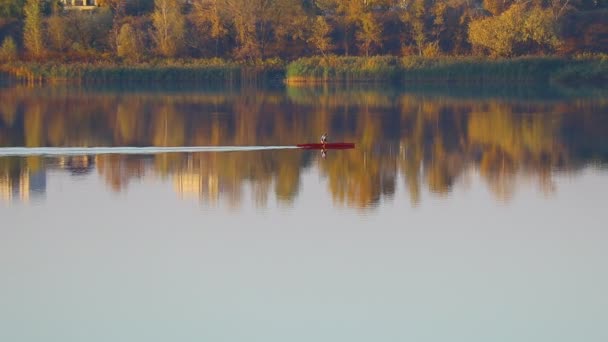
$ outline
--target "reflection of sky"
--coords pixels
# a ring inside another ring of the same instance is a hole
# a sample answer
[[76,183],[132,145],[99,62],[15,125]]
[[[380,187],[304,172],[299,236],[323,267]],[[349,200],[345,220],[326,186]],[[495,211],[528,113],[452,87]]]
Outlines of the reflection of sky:
[[313,169],[307,169],[302,176],[303,187],[290,208],[271,201],[266,208],[257,208],[248,195],[240,207],[231,210],[221,202],[214,208],[202,206],[195,200],[179,200],[170,181],[146,178],[120,193],[111,192],[96,173],[75,178],[58,171],[48,171],[46,201],[34,205],[0,202],[0,341],[484,341],[608,341],[608,294],[605,209],[608,175],[589,169],[573,176],[556,175],[557,192],[546,198],[533,187],[521,187],[507,204],[498,203],[478,176],[473,176],[467,190],[457,187],[448,198],[426,194],[418,207],[411,207],[406,191],[398,189],[393,200],[384,200],[376,210],[366,211],[334,207],[324,179]]

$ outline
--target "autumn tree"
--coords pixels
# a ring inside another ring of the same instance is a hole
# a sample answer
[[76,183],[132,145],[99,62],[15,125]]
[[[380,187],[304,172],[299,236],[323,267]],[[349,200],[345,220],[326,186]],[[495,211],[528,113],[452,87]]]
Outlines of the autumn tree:
[[256,33],[257,5],[260,0],[224,0],[227,9],[231,14],[231,21],[235,30],[235,38],[237,45],[234,55],[239,59],[254,59],[261,56],[260,45]]
[[351,36],[360,20],[361,16],[365,11],[365,1],[361,0],[321,0],[317,1],[317,5],[322,11],[331,15],[338,26],[342,36],[342,47],[346,56],[350,54]]
[[26,0],[0,0],[0,18],[19,18],[22,16],[23,8]]
[[121,0],[97,0],[97,4],[102,7],[105,7],[111,10],[112,16],[112,26],[109,33],[108,42],[109,48],[112,50],[117,51],[118,39],[119,34],[122,27],[124,23],[124,18],[126,15],[127,3],[133,3],[133,1]]
[[482,5],[483,3],[483,8],[489,12],[494,16],[497,16],[504,12],[507,8],[508,9],[513,2],[513,0],[483,0]]
[[311,35],[307,41],[311,44],[320,52],[325,56],[327,52],[331,51],[333,48],[333,46],[330,34],[332,29],[323,16],[317,16],[313,24]]
[[132,62],[136,62],[140,61],[143,57],[143,53],[144,47],[140,35],[128,22],[122,25],[119,33],[117,41],[117,55],[127,60]]
[[227,14],[221,0],[200,0],[193,3],[193,12],[196,21],[195,25],[199,27],[206,26],[210,36],[215,42],[215,56],[219,56],[220,41],[229,34],[227,26]]
[[489,17],[472,21],[469,30],[469,38],[472,44],[488,50],[494,56],[511,56],[538,51],[543,52],[551,52],[560,45],[556,30],[556,24],[550,11],[536,6],[531,8],[525,4],[515,4],[497,17]]
[[266,37],[267,41],[263,41],[262,52],[263,56],[265,57],[271,54],[275,55],[284,56],[293,55],[293,51],[287,51],[291,47],[296,48],[296,56],[302,53],[302,48],[307,40],[307,27],[310,23],[309,15],[305,11],[301,0],[274,0],[275,4],[270,12],[268,13],[270,26],[270,30]]
[[49,48],[55,51],[61,52],[66,50],[69,46],[68,42],[68,38],[66,30],[67,24],[65,18],[58,13],[57,11],[53,11],[52,15],[47,19],[47,40],[49,44]]
[[9,36],[4,39],[1,47],[0,48],[0,62],[12,62],[16,60],[18,56],[17,55],[17,47],[12,37]]
[[108,8],[92,11],[69,11],[64,17],[65,28],[71,49],[77,51],[104,50],[108,45],[108,41],[109,33],[112,28],[113,20],[112,13]]
[[423,55],[423,50],[427,42],[427,32],[426,25],[428,10],[428,0],[404,0],[399,15],[401,21],[406,27],[417,50],[419,55]]
[[551,10],[543,9],[539,7],[535,7],[528,12],[528,13],[523,26],[521,29],[521,41],[524,45],[521,53],[548,52],[554,52],[561,44],[557,31],[557,22],[555,17]]
[[518,26],[522,25],[522,20],[520,13],[516,13],[516,7],[513,7],[508,13],[495,17],[488,17],[472,21],[469,28],[469,39],[474,46],[479,46],[488,50],[492,55],[501,56],[508,56],[512,55],[517,35]]
[[42,15],[40,1],[38,0],[27,0],[24,9],[25,19],[23,33],[23,40],[25,48],[30,55],[37,58],[41,57],[44,53],[43,31],[42,22]]
[[[573,8],[574,3],[578,1],[566,0],[549,0],[548,8],[549,8],[552,14],[554,19],[556,20],[563,16],[566,12]],[[602,1],[597,0],[593,0],[594,3],[598,4]],[[579,2],[584,2],[583,0]]]
[[362,16],[360,21],[361,29],[357,33],[356,37],[359,44],[360,49],[364,51],[366,56],[369,56],[370,50],[374,47],[381,47],[382,28],[374,17],[372,13],[367,13]]
[[175,57],[183,50],[185,43],[185,20],[181,10],[181,2],[178,0],[155,0],[155,9],[152,15],[152,20],[154,28],[154,37],[158,51],[162,55],[166,57]]

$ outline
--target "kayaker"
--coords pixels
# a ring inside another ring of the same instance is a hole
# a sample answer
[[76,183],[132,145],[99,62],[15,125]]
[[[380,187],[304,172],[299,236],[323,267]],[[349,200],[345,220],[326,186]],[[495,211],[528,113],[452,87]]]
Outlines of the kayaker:
[[327,142],[327,133],[324,133],[321,137],[321,142],[322,144],[326,144]]

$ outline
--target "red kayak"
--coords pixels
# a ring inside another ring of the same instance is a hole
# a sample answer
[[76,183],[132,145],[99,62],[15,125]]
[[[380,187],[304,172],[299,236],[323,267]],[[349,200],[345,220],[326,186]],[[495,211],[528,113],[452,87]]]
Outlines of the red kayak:
[[355,145],[354,143],[339,142],[337,143],[315,143],[299,144],[295,145],[299,148],[306,149],[352,149],[356,146]]

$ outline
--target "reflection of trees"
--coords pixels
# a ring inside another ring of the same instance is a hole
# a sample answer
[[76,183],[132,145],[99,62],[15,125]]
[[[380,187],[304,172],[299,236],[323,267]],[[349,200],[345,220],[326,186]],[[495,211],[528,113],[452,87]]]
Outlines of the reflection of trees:
[[488,112],[471,114],[468,127],[470,144],[480,147],[481,159],[479,164],[480,172],[489,182],[492,190],[501,198],[509,198],[513,189],[514,177],[518,170],[530,171],[539,177],[541,188],[545,191],[551,191],[550,169],[560,166],[563,158],[563,148],[557,140],[557,133],[558,123],[552,115],[543,115],[539,113],[534,113],[523,116],[514,115],[509,107],[496,106]]
[[0,159],[0,200],[9,201],[18,199],[24,202],[28,201],[32,195],[37,196],[44,195],[46,188],[46,175],[45,170],[38,167],[41,165],[40,158],[26,158],[6,157]]
[[145,159],[138,158],[138,159],[129,158],[119,155],[101,155],[96,157],[95,163],[99,174],[114,191],[120,191],[126,188],[128,182],[132,179],[137,179],[143,177],[146,173],[146,168]]
[[[355,141],[358,149],[346,151],[330,151],[328,158],[318,162],[319,169],[327,178],[330,192],[336,202],[363,207],[375,204],[396,191],[398,178],[403,178],[412,203],[419,204],[423,187],[436,194],[447,194],[469,171],[477,171],[499,199],[508,199],[514,191],[519,178],[533,179],[544,192],[550,193],[554,188],[551,177],[555,169],[575,169],[592,162],[608,161],[607,121],[604,114],[608,106],[607,100],[548,101],[485,99],[471,100],[439,96],[423,97],[395,91],[291,89],[287,92],[254,90],[212,92],[208,91],[146,92],[129,94],[46,88],[34,90],[13,88],[0,91],[0,146],[73,146],[290,145],[305,141],[316,141],[320,132],[329,131],[332,141]],[[124,189],[130,180],[152,174],[171,179],[176,190],[185,195],[192,194],[209,203],[225,199],[234,206],[240,203],[244,184],[248,183],[257,204],[264,205],[273,191],[277,200],[291,202],[299,192],[301,169],[312,162],[313,153],[289,151],[244,152],[191,154],[160,154],[146,159],[121,156],[98,156],[93,163],[102,177],[117,191]],[[28,168],[41,168],[40,159],[31,159]],[[84,162],[74,158],[71,163]]]

